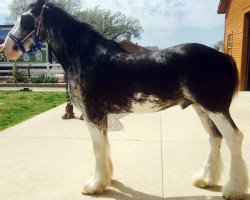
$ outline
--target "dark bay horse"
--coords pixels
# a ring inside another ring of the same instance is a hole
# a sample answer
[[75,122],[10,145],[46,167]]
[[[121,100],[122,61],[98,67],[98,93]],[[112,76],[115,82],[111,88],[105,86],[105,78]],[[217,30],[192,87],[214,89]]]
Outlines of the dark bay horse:
[[194,185],[203,188],[216,184],[219,180],[221,172],[220,146],[223,136],[231,152],[231,159],[230,178],[221,191],[226,199],[240,199],[245,195],[248,185],[248,177],[241,151],[243,134],[237,127],[230,116],[229,109],[233,96],[237,90],[239,80],[236,65],[232,57],[200,44],[183,44],[160,51],[147,53],[128,53],[116,42],[108,40],[92,29],[90,25],[79,21],[54,4],[47,3],[43,0],[39,0],[29,5],[0,48],[9,59],[16,59],[25,51],[30,50],[35,43],[32,33],[37,31],[41,41],[47,41],[68,76],[68,86],[70,98],[73,103],[83,114],[91,135],[96,162],[95,173],[88,181],[83,190],[84,194],[102,193],[110,184],[113,172],[112,162],[110,157],[107,133],[107,115],[111,113],[115,114],[135,112],[157,112],[178,104],[183,108],[192,105],[198,114],[204,127],[209,134],[210,149],[207,160],[202,170],[194,176]]

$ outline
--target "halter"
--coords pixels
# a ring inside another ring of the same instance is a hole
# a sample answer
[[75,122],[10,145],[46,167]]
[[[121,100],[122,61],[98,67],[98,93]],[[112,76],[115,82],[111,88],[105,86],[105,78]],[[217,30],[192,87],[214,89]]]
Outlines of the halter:
[[36,61],[42,61],[41,45],[40,42],[39,36],[41,25],[43,20],[43,16],[44,10],[48,1],[49,0],[46,0],[43,6],[42,7],[40,14],[38,17],[37,27],[36,27],[22,39],[19,39],[16,37],[10,32],[9,31],[9,36],[19,47],[22,52],[23,56],[23,60],[25,61],[29,61],[29,56],[25,49],[23,44],[32,36],[35,34],[34,39],[34,47],[29,51],[35,52],[35,55]]

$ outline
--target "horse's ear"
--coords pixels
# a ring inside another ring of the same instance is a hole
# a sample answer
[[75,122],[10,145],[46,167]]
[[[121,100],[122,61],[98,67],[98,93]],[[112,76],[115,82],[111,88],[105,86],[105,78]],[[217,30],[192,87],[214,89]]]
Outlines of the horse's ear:
[[36,2],[36,6],[40,8],[41,7],[46,3],[47,3],[47,0],[37,0]]

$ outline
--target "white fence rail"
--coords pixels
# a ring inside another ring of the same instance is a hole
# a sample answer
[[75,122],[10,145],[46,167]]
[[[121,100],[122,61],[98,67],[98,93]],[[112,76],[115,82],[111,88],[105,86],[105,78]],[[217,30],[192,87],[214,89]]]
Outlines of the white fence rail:
[[[41,76],[39,75],[53,76],[56,74],[63,74],[64,72],[64,71],[60,64],[56,63],[53,64],[49,63],[36,63],[32,64],[26,63],[18,63],[18,67],[23,69],[27,69],[29,66],[31,76]],[[11,78],[11,71],[13,67],[13,63],[0,63],[0,78]]]

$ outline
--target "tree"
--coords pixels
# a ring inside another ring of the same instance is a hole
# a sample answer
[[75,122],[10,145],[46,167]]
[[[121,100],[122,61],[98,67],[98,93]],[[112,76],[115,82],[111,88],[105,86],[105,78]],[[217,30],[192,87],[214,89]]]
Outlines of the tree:
[[[93,9],[89,9],[82,11],[83,0],[50,0],[50,2],[54,2],[61,6],[67,11],[81,20],[86,22],[90,24],[101,34],[112,40],[120,40],[120,39],[132,36],[135,38],[140,38],[141,34],[143,30],[138,19],[131,18],[126,16],[120,12],[113,12],[109,10],[100,9],[98,6]],[[9,6],[10,14],[7,18],[7,24],[15,24],[17,20],[29,3],[33,1],[30,0],[12,0]]]
[[213,45],[213,48],[219,51],[224,51],[224,41],[222,40],[220,41],[219,41]]
[[[9,5],[10,14],[6,19],[6,23],[11,24],[15,24],[17,20],[21,15],[22,14],[29,3],[34,2],[30,0],[12,0],[12,1]],[[74,15],[75,14],[80,12],[83,4],[83,1],[81,0],[50,0],[50,2],[54,2],[61,6],[63,8],[68,12]]]
[[123,14],[120,12],[113,12],[109,10],[100,9],[98,6],[93,9],[88,9],[84,11],[82,11],[76,14],[77,18],[90,24],[101,34],[112,40],[119,40],[128,36],[132,36],[135,38],[140,38],[141,34],[143,30],[138,19],[135,19],[131,17],[127,17]]
[[15,24],[18,18],[22,14],[24,10],[27,6],[30,1],[31,0],[21,0],[23,1],[17,0],[13,0],[9,5],[10,14],[6,19],[6,23],[9,24]]

